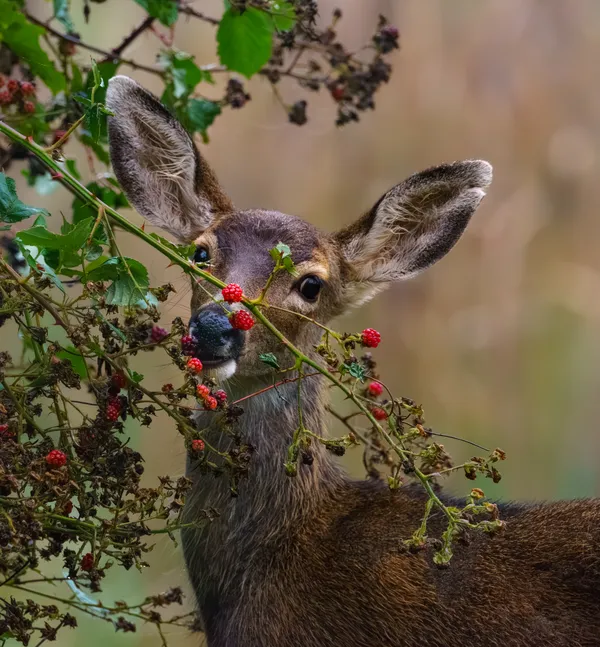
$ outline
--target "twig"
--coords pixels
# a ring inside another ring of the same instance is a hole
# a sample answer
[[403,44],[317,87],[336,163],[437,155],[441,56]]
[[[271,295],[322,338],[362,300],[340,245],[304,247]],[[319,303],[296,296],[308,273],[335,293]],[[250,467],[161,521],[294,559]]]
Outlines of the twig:
[[112,55],[120,56],[123,51],[147,29],[152,26],[154,19],[152,16],[147,16],[142,22],[127,35],[119,45],[111,50]]

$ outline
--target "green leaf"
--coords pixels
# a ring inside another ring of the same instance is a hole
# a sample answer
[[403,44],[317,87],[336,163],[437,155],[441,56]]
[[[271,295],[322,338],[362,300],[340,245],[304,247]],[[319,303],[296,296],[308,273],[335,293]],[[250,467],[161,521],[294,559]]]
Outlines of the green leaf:
[[178,10],[176,0],[135,0],[135,2],[146,10],[149,15],[159,20],[165,26],[170,27],[177,21],[178,15]]
[[15,181],[0,172],[0,222],[11,223],[19,222],[33,215],[41,215],[39,214],[49,215],[49,213],[44,209],[27,206],[18,199],[16,191]]
[[250,6],[242,13],[235,9],[229,8],[222,17],[217,33],[218,51],[220,62],[231,70],[238,72],[249,78],[259,71],[270,60],[272,49],[272,35],[274,27],[273,21],[268,14]]
[[87,378],[88,374],[86,366],[85,360],[80,351],[71,345],[55,353],[57,357],[63,360],[68,360],[71,364],[74,371],[83,379]]
[[135,383],[138,384],[144,379],[144,375],[141,374],[135,371],[131,371],[129,374],[130,379]]
[[159,62],[163,67],[172,87],[170,91],[175,99],[178,99],[189,95],[195,88],[205,77],[205,73],[195,64],[193,56],[185,52],[177,51],[169,51],[159,56]]
[[213,122],[216,117],[221,113],[221,109],[218,103],[212,101],[201,99],[189,99],[187,106],[187,112],[189,119],[190,131],[205,133],[207,129]]
[[75,31],[73,23],[70,14],[69,0],[53,0],[53,7],[54,15],[59,22],[66,28],[67,32],[71,33]]
[[265,353],[259,355],[259,360],[277,370],[279,370],[280,366],[275,355],[272,353]]
[[364,382],[366,375],[366,370],[362,365],[357,362],[352,362],[348,367],[348,373],[353,377],[363,382]]
[[28,21],[17,3],[12,0],[0,0],[0,43],[4,43],[9,49],[26,63],[34,76],[38,76],[54,94],[64,90],[66,85],[65,77],[56,68],[46,53],[41,47],[39,41],[40,37],[46,33],[44,28],[33,24]]
[[296,22],[296,12],[294,6],[289,2],[275,0],[271,5],[269,12],[271,18],[277,31],[288,31],[293,28]]
[[93,281],[112,280],[106,295],[107,304],[118,305],[128,306],[145,299],[149,281],[147,270],[142,263],[130,258],[113,257],[88,274],[88,280]]
[[45,276],[50,279],[55,286],[64,293],[66,293],[64,287],[54,270],[47,262],[45,258],[37,247],[24,245],[17,238],[17,244],[22,254],[30,268],[40,272]]
[[16,237],[22,244],[34,246],[40,249],[55,250],[59,250],[63,252],[77,252],[82,249],[90,233],[94,222],[93,218],[89,218],[75,225],[66,235],[59,235],[51,232],[42,226],[38,226],[19,232]]

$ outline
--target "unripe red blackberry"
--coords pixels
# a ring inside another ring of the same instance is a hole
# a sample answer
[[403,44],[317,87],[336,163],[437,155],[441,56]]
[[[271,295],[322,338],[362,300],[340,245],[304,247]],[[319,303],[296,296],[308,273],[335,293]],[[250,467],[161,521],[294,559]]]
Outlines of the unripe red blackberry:
[[233,313],[230,319],[230,323],[233,328],[244,331],[248,331],[254,326],[255,322],[252,316],[248,312],[241,310]]
[[119,398],[114,398],[109,401],[106,410],[106,417],[109,421],[113,422],[117,421],[121,413],[121,404]]
[[369,395],[373,397],[377,397],[381,395],[383,391],[383,387],[381,383],[377,382],[372,382],[368,385],[367,389]]
[[19,82],[13,79],[10,79],[7,84],[7,90],[12,94],[16,93],[19,88]]
[[240,302],[243,297],[243,290],[238,284],[232,283],[225,286],[222,290],[222,295],[224,300],[229,303],[233,303]]
[[0,105],[9,105],[13,100],[13,95],[9,91],[5,90],[1,92],[0,93]]
[[207,399],[210,395],[210,388],[203,384],[201,384],[196,387],[197,396],[202,399]]
[[198,373],[202,371],[203,365],[201,361],[197,358],[190,358],[187,363],[187,369],[194,373]]
[[49,466],[58,468],[64,466],[67,462],[67,457],[65,453],[58,449],[54,449],[49,452],[45,458],[46,462]]
[[127,384],[127,378],[123,372],[116,372],[111,377],[111,385],[119,389],[125,388]]
[[208,410],[214,410],[217,408],[218,404],[217,400],[213,397],[212,396],[208,396],[205,401],[204,404],[204,408]]
[[21,93],[25,96],[31,95],[35,94],[35,87],[32,83],[28,82],[21,82],[20,87]]
[[389,417],[387,413],[384,409],[379,407],[376,407],[371,410],[371,412],[373,416],[376,420],[381,421],[385,420]]
[[191,444],[192,448],[192,450],[196,452],[200,452],[204,450],[205,448],[205,444],[203,440],[201,439],[194,439]]
[[361,334],[361,341],[364,346],[372,348],[376,348],[379,344],[381,340],[381,336],[379,332],[372,328],[368,328],[363,330]]

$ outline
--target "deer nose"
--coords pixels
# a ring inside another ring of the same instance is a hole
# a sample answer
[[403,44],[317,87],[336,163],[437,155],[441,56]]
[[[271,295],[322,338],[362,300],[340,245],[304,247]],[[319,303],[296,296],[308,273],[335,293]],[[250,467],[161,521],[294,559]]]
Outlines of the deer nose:
[[195,355],[208,366],[215,366],[230,360],[238,360],[244,344],[244,333],[239,330],[232,328],[227,315],[228,307],[224,304],[211,303],[203,308],[193,315],[190,321],[190,333],[195,343]]

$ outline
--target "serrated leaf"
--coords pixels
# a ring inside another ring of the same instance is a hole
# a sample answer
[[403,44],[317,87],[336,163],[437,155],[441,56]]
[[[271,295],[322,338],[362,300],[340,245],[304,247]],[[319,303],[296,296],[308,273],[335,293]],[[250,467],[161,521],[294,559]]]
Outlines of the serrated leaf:
[[106,295],[107,304],[127,306],[145,299],[149,283],[148,272],[144,265],[135,259],[114,257],[109,259],[97,268],[87,274],[88,280],[95,281],[112,280]]
[[135,371],[131,371],[129,374],[130,379],[135,383],[138,384],[144,379],[144,375],[141,374]]
[[348,374],[364,383],[366,376],[366,370],[364,366],[357,362],[354,362],[350,364],[343,363],[341,366],[339,371],[343,374],[349,373]]
[[175,0],[135,0],[135,2],[146,10],[149,15],[159,20],[165,26],[170,27],[177,21],[178,15],[178,8]]
[[11,223],[19,222],[33,215],[41,215],[39,214],[49,215],[49,213],[44,209],[27,206],[18,199],[16,191],[16,185],[13,179],[0,172],[0,222]]
[[70,4],[69,0],[53,0],[53,9],[55,18],[64,26],[69,33],[74,32],[74,26],[70,14]]
[[241,14],[237,9],[229,8],[223,15],[217,32],[218,54],[221,63],[231,70],[238,72],[249,78],[258,72],[269,60],[271,56],[273,43],[272,37],[274,26],[273,20],[264,12],[253,7],[248,7]]
[[218,103],[212,101],[201,99],[189,99],[187,106],[188,123],[192,132],[200,132],[204,133],[208,127],[212,124],[215,118],[221,113],[221,109]]
[[67,235],[60,235],[52,232],[41,226],[33,227],[18,233],[16,238],[26,245],[31,245],[41,249],[56,250],[75,253],[82,249],[91,231],[93,224],[93,219],[89,218],[73,226]]
[[53,63],[40,45],[39,40],[46,33],[44,28],[33,24],[27,20],[19,5],[12,0],[0,0],[0,43],[5,43],[12,52],[26,63],[33,75],[39,77],[54,94],[64,90],[66,83],[65,76],[56,69]]
[[277,31],[288,31],[293,28],[296,22],[296,12],[294,7],[290,2],[280,1],[277,0],[271,3],[269,10],[269,14]]
[[46,259],[37,247],[24,245],[17,239],[17,244],[22,254],[30,268],[40,271],[43,275],[50,279],[53,284],[61,291],[65,293],[64,286],[54,270],[48,263]]
[[265,353],[259,355],[259,360],[277,370],[279,370],[280,366],[276,357],[273,353]]
[[178,99],[189,95],[204,78],[206,74],[195,64],[193,56],[185,52],[177,51],[170,51],[163,54],[159,57],[159,61],[169,79],[172,86],[171,91],[174,98]]

